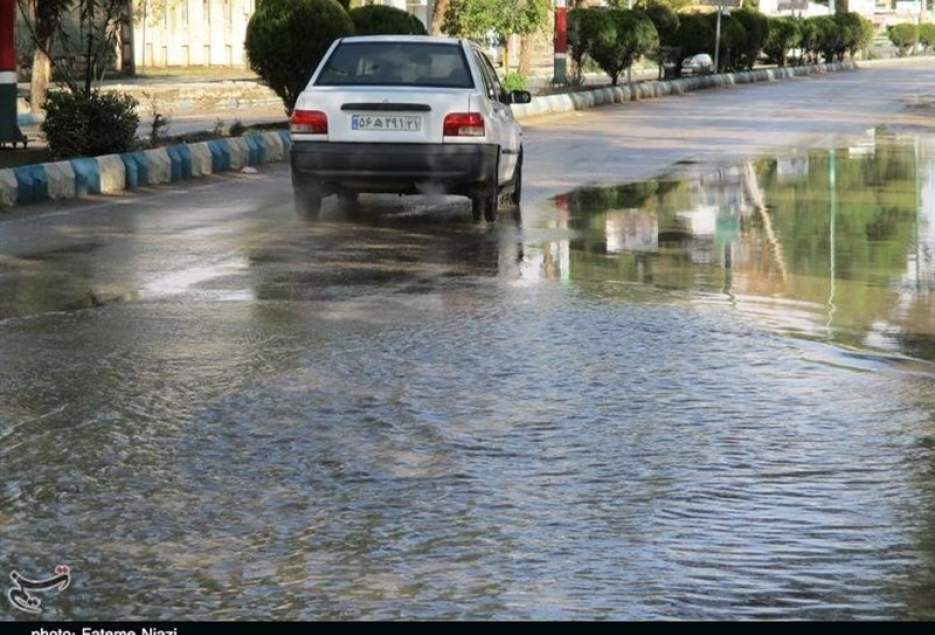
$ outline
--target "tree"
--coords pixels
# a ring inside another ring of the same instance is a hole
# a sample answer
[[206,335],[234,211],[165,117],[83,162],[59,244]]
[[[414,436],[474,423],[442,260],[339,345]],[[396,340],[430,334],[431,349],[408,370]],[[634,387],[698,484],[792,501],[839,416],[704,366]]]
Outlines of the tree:
[[889,28],[888,36],[890,40],[898,49],[898,55],[904,56],[911,51],[919,41],[919,30],[917,25],[909,23],[905,23],[895,25]]
[[731,17],[738,21],[743,27],[745,33],[742,46],[738,53],[738,64],[740,68],[752,69],[767,43],[769,32],[768,18],[756,9],[745,8],[731,12]]
[[769,61],[780,66],[785,66],[787,53],[792,49],[800,45],[802,37],[797,19],[788,17],[777,17],[768,19],[768,38],[764,49]]
[[[91,93],[93,80],[101,78],[114,60],[122,26],[128,20],[126,0],[18,0],[19,7],[33,46],[33,59],[30,92],[30,106],[33,113],[41,112],[46,102],[54,64],[70,90],[78,90],[79,76],[77,71],[79,58],[83,69],[83,90],[86,95]],[[70,39],[64,28],[65,19],[76,12],[81,24],[82,37]],[[53,56],[53,46],[62,50],[64,54],[56,61]]]
[[664,69],[667,61],[677,65],[680,61],[679,54],[680,49],[677,44],[675,37],[679,24],[678,14],[668,5],[656,0],[649,0],[649,2],[640,4],[636,7],[645,13],[655,26],[659,39],[659,45],[649,53],[649,58],[656,62],[659,68],[659,78],[662,79],[664,75]]
[[261,0],[247,27],[245,46],[250,65],[282,99],[287,112],[291,113],[299,95],[307,83],[311,74],[335,39],[353,34],[353,25],[350,17],[335,0]]
[[364,35],[399,34],[410,35],[426,35],[426,30],[420,20],[412,14],[394,7],[382,5],[367,5],[349,10],[349,15],[353,23],[355,35]]
[[636,60],[658,46],[659,38],[651,20],[642,12],[623,9],[609,9],[604,12],[605,19],[590,47],[589,54],[609,76],[613,85],[617,84],[621,72],[630,68]]
[[64,18],[73,7],[73,0],[18,0],[20,13],[24,18],[34,47],[30,88],[30,108],[32,113],[37,114],[41,113],[45,103],[52,74],[52,46],[56,37],[61,35]]
[[[718,62],[720,67],[718,70],[734,70],[738,67],[745,48],[747,37],[746,30],[740,21],[731,15],[722,15],[719,54]],[[717,11],[705,16],[712,31],[716,30]],[[712,41],[712,51],[714,46]]]
[[584,58],[589,52],[590,47],[602,25],[604,19],[602,10],[583,8],[576,8],[568,12],[568,42],[570,49],[570,54],[573,64],[573,83],[577,85],[581,83],[583,78],[583,72]]
[[508,41],[512,35],[529,35],[541,29],[546,22],[551,8],[550,0],[451,0],[448,4],[441,30],[451,35],[481,39],[492,31],[497,35],[504,48],[503,66],[506,73],[509,69]]

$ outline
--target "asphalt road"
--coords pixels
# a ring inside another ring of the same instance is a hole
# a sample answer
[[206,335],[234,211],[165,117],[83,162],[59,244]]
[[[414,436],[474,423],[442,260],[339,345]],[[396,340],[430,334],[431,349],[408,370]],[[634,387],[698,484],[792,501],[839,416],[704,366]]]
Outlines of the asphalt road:
[[[60,563],[72,566],[69,589],[43,597],[43,619],[404,617],[933,618],[935,498],[933,467],[932,281],[905,263],[931,262],[932,240],[914,195],[931,144],[882,142],[873,163],[862,164],[862,149],[884,133],[932,133],[935,69],[927,62],[718,90],[543,119],[526,125],[525,203],[493,225],[472,224],[466,199],[367,196],[353,219],[329,204],[319,222],[295,217],[286,164],[118,197],[33,206],[0,215],[0,573],[15,570],[39,580]],[[775,152],[790,157],[840,145],[840,178],[876,169],[862,199],[839,193],[839,210],[814,240],[787,221],[811,210],[827,219],[828,152],[784,164],[819,191],[773,183],[785,210],[771,226],[770,200],[757,202],[759,184],[776,175],[746,159]],[[716,173],[579,200],[567,210],[552,197],[586,184],[614,185],[710,164],[733,166]],[[866,247],[856,251],[822,237],[835,231]],[[23,617],[3,602],[0,617]]]

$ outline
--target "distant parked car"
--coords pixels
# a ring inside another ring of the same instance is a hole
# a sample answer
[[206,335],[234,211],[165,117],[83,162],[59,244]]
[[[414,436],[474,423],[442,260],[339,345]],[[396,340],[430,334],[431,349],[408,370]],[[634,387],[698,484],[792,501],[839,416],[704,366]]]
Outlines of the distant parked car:
[[484,53],[468,40],[436,37],[391,35],[341,38],[332,45],[297,101],[291,120],[293,144],[291,154],[292,178],[298,211],[317,217],[323,197],[334,193],[346,204],[354,204],[360,192],[391,193],[443,192],[470,197],[474,219],[496,220],[500,195],[510,194],[512,204],[518,205],[521,197],[523,152],[520,126],[513,118],[510,103],[527,103],[532,99],[527,91],[505,92],[494,68]]
[[682,73],[694,75],[708,74],[714,71],[714,66],[713,61],[710,55],[703,53],[685,59],[682,64]]

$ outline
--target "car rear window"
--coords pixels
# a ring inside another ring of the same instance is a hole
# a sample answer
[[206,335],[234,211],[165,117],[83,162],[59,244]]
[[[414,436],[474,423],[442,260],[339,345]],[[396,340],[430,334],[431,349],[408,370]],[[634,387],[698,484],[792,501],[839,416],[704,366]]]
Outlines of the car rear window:
[[444,87],[453,88],[473,88],[473,81],[461,46],[456,44],[400,42],[360,42],[356,43],[341,43],[330,56],[316,81],[316,85],[329,86],[360,85]]

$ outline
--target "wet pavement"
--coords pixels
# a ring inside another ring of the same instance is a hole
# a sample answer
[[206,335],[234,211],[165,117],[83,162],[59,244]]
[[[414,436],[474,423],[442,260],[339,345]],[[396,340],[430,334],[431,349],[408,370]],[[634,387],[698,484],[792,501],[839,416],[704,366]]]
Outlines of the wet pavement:
[[[263,185],[286,174],[215,179],[190,189],[0,221],[0,567],[40,575],[65,562],[73,569],[71,587],[44,600],[43,618],[729,618],[935,618],[935,136],[877,131],[830,146],[763,152],[749,158],[687,158],[646,181],[562,190],[533,181],[531,203],[493,225],[473,225],[465,201],[365,197],[356,216],[330,209],[319,223],[297,220],[287,191]],[[175,202],[198,196],[197,214]]]

